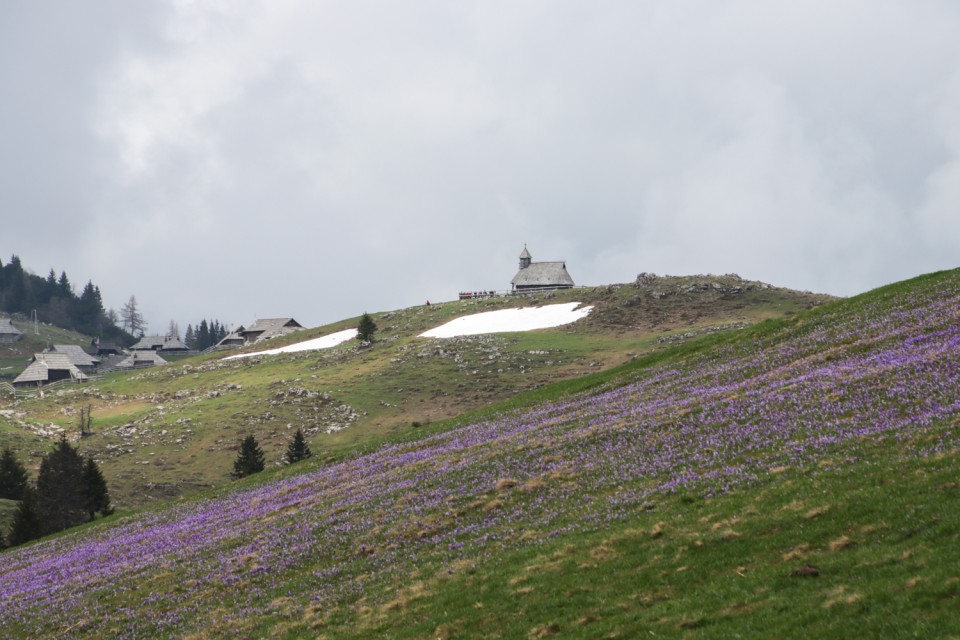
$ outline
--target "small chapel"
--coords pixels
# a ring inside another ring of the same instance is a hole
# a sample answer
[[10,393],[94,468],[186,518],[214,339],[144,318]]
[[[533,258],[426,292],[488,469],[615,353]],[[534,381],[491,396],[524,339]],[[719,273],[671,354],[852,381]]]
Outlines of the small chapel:
[[534,262],[530,253],[525,245],[519,259],[519,270],[511,282],[513,291],[561,289],[574,287],[574,282],[567,270],[565,261]]

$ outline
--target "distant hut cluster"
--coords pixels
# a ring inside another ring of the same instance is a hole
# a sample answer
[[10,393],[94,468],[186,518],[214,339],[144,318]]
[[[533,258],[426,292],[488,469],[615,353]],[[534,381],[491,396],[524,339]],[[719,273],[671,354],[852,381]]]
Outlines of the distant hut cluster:
[[149,336],[143,338],[128,350],[123,349],[111,342],[102,342],[96,337],[87,348],[73,344],[57,344],[49,346],[42,352],[33,355],[27,368],[13,380],[13,386],[19,388],[42,387],[59,381],[85,382],[93,375],[106,372],[127,370],[154,366],[169,362],[162,355],[187,355],[192,352],[178,338],[165,336]]
[[[142,336],[139,341],[128,349],[122,349],[113,343],[94,339],[88,348],[77,345],[51,345],[44,352],[34,354],[28,366],[13,382],[13,386],[19,388],[39,388],[60,381],[85,382],[94,374],[150,367],[167,363],[170,356],[182,356],[196,354],[177,336]],[[257,319],[249,328],[240,327],[226,336],[216,347],[223,349],[245,346],[303,330],[303,326],[294,319],[288,318]],[[0,342],[12,342],[21,338],[23,334],[6,319],[0,319]]]
[[151,336],[142,336],[139,341],[126,350],[117,348],[114,344],[94,340],[94,347],[103,360],[99,372],[117,371],[144,368],[165,364],[169,361],[163,356],[183,356],[195,353],[176,336],[166,336],[155,335]]
[[19,388],[42,387],[59,381],[85,382],[93,375],[105,372],[147,367],[168,362],[155,351],[151,350],[126,351],[111,343],[101,343],[95,338],[88,348],[73,344],[59,344],[50,346],[42,352],[33,355],[27,368],[13,380],[13,386]]

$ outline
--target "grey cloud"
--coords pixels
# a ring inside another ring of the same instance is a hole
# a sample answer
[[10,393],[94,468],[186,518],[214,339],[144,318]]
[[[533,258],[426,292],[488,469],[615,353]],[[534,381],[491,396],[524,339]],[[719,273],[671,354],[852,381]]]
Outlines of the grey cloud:
[[49,224],[26,221],[2,239],[0,250],[19,253],[39,271],[51,264],[79,279],[94,278],[115,306],[135,292],[154,327],[215,316],[230,322],[290,313],[308,324],[455,295],[458,289],[506,288],[524,241],[538,259],[565,258],[575,279],[587,285],[629,280],[638,272],[734,272],[788,286],[848,294],[926,270],[956,265],[960,168],[960,14],[951,2],[877,3],[865,2],[553,2],[279,3],[253,4],[155,3],[146,14],[103,3],[67,19],[30,4],[11,17],[25,35],[1,45],[0,81],[22,97],[0,107],[0,132],[13,143],[0,152],[0,206],[55,223],[73,243],[44,239]]

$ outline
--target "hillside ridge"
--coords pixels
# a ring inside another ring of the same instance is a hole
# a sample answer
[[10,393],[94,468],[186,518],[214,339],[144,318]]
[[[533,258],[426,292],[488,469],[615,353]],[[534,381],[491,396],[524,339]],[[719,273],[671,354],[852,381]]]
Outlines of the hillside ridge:
[[[851,634],[942,635],[958,624],[960,529],[955,471],[960,445],[960,406],[955,383],[960,377],[960,270],[917,279],[732,333],[710,335],[625,364],[607,383],[406,442],[386,442],[369,454],[330,464],[320,461],[226,489],[204,499],[183,501],[4,553],[0,621],[15,634],[169,636],[197,633],[253,637],[488,636],[496,630],[508,637],[682,635],[708,628],[711,635]],[[885,611],[884,617],[865,615],[873,606]]]
[[[230,482],[229,473],[238,442],[245,433],[254,433],[274,463],[296,427],[304,429],[314,450],[334,458],[361,445],[408,432],[420,425],[451,418],[559,380],[568,380],[623,364],[640,355],[704,333],[735,329],[767,318],[782,317],[822,303],[832,298],[746,282],[735,276],[661,277],[630,283],[517,296],[447,302],[373,314],[379,326],[375,343],[366,349],[353,340],[328,350],[225,360],[236,352],[219,353],[128,374],[111,374],[91,385],[57,390],[46,398],[8,403],[8,417],[0,416],[0,445],[11,442],[34,467],[60,432],[76,439],[74,424],[82,407],[91,407],[95,433],[77,444],[102,465],[118,506],[133,506]],[[419,334],[455,318],[480,312],[573,301],[593,306],[591,314],[577,323],[543,331],[436,339],[417,338]],[[357,327],[353,318],[245,348],[241,353],[297,343]]]

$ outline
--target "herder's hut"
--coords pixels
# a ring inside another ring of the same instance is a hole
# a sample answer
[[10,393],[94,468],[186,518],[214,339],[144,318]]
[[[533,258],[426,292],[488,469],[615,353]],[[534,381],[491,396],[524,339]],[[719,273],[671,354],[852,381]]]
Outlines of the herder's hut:
[[151,351],[170,354],[185,353],[189,351],[189,347],[178,338],[174,336],[143,336],[139,342],[129,348],[133,351]]
[[74,366],[84,373],[94,373],[100,360],[87,353],[83,348],[77,345],[52,345],[45,351],[48,353],[57,353],[66,355]]
[[67,355],[60,353],[39,353],[34,355],[32,363],[13,381],[13,386],[23,388],[41,386],[62,380],[71,380],[75,382],[87,381],[88,377],[73,364]]
[[238,331],[247,345],[263,341],[272,338],[303,330],[305,328],[292,318],[275,318],[271,319],[258,319],[248,328]]
[[8,318],[0,318],[0,343],[11,343],[21,339],[23,335],[21,331],[12,325],[12,321]]

